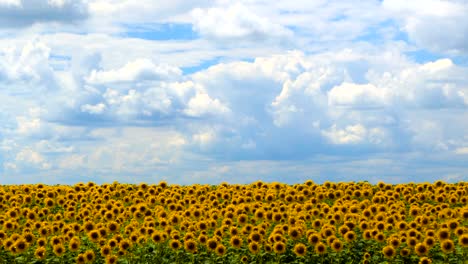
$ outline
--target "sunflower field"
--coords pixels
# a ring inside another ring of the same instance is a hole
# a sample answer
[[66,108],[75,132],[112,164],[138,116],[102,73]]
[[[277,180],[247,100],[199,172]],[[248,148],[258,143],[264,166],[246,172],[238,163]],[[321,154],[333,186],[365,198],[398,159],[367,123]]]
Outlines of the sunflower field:
[[158,184],[123,184],[115,182],[111,184],[80,183],[72,186],[66,185],[49,186],[45,184],[0,186],[0,263],[458,263],[467,263],[468,257],[468,184],[464,182],[450,184],[445,182],[396,184],[358,182],[317,184],[310,180],[300,184],[264,183],[260,181],[245,185],[235,185],[224,183],[217,185],[168,185],[165,181]]

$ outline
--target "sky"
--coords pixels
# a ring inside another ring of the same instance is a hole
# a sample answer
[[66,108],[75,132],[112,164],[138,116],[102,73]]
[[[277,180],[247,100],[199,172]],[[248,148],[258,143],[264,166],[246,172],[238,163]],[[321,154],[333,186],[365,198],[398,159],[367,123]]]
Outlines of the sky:
[[161,1],[141,0],[0,0],[0,184],[44,183],[49,184],[74,184],[80,182],[110,183],[114,181],[132,183],[204,184],[266,182],[300,183],[310,179],[317,183],[361,181],[394,183],[448,181],[468,181],[468,15],[468,2],[464,0],[363,0],[359,1],[303,0],[266,1],[186,0]]

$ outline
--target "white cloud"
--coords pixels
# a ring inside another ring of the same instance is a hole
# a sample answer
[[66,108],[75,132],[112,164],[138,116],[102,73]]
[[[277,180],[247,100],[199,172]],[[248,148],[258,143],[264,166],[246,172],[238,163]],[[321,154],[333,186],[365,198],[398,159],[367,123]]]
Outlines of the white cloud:
[[106,109],[106,105],[102,103],[100,103],[95,105],[85,104],[81,106],[81,110],[82,112],[86,112],[92,114],[101,114]]
[[428,1],[420,0],[408,2],[401,0],[385,0],[382,4],[384,8],[388,9],[400,22],[404,31],[408,33],[409,38],[422,48],[427,48],[434,51],[450,54],[462,53],[466,54],[468,51],[467,41],[468,43],[468,19],[465,14],[468,12],[468,4],[466,1],[448,0],[430,0]]
[[54,80],[53,71],[49,64],[50,48],[43,42],[39,40],[35,40],[31,41],[28,41],[22,48],[10,47],[4,50],[3,57],[1,52],[0,55],[1,60],[0,65],[0,76],[6,76],[6,81],[11,82],[32,82],[37,84],[40,83],[51,85]]
[[134,81],[138,82],[142,81],[161,80],[173,79],[181,76],[181,70],[176,67],[172,67],[168,65],[156,65],[148,59],[139,59],[128,63],[121,68],[116,70],[102,71],[93,70],[90,75],[90,76],[86,78],[87,81],[94,84],[106,83],[121,82],[129,82]]
[[338,129],[335,124],[328,130],[323,130],[322,134],[330,140],[334,144],[354,144],[365,143],[367,142],[377,144],[381,143],[384,139],[385,134],[383,130],[379,128],[374,128],[368,129],[359,123],[355,125],[346,126],[344,129]]
[[206,114],[217,115],[223,114],[229,112],[229,108],[223,105],[218,99],[214,99],[210,98],[207,94],[203,93],[198,93],[188,101],[187,107],[184,111],[187,115],[195,117],[206,115]]
[[455,149],[454,153],[460,155],[467,155],[468,153],[468,147],[460,147],[456,149]]
[[35,149],[41,153],[69,153],[74,151],[76,149],[72,146],[65,146],[60,143],[48,140],[41,140],[35,144]]
[[292,37],[293,32],[279,24],[255,13],[241,3],[236,3],[226,7],[218,7],[205,9],[197,8],[192,11],[192,15],[194,19],[194,29],[198,31],[201,35],[218,40],[234,40],[232,39],[245,40],[262,41],[271,38],[278,38],[280,39]]
[[381,88],[378,88],[371,84],[355,84],[346,82],[334,87],[328,93],[328,101],[329,105],[361,108],[383,107],[386,103],[386,97],[388,97],[388,91]]
[[51,168],[51,164],[47,162],[47,160],[39,153],[29,148],[25,148],[23,149],[17,153],[16,158],[16,162],[18,162],[25,165],[26,166],[31,166],[31,165],[40,169],[49,169]]
[[21,27],[30,26],[36,23],[53,22],[71,23],[72,22],[86,19],[88,15],[87,1],[81,0],[71,1],[67,0],[2,0],[0,3],[0,27]]
[[130,0],[93,0],[89,4],[90,13],[97,17],[102,17],[122,22],[127,22],[140,23],[147,22],[174,21],[185,22],[188,20],[185,14],[195,7],[202,7],[215,2],[211,0],[199,0],[195,1],[183,0],[176,0],[164,2],[157,2],[150,0],[141,0],[137,2]]
[[13,6],[18,7],[22,6],[22,1],[20,0],[0,0],[0,6]]
[[197,144],[203,149],[205,149],[209,147],[216,141],[217,137],[216,132],[212,130],[206,130],[208,131],[203,131],[193,135],[192,137],[192,141],[196,144]]

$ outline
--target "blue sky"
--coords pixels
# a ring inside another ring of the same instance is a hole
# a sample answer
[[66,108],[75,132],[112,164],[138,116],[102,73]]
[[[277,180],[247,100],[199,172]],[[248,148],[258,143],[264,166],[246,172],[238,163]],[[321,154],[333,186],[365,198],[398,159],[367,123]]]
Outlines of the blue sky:
[[326,181],[415,182],[431,182],[440,179],[451,182],[468,180],[468,31],[468,2],[457,0],[426,0],[302,1],[231,1],[217,0],[160,2],[147,0],[0,0],[0,184],[34,183],[69,184],[80,182],[143,182],[156,183],[162,180],[176,184],[210,183],[249,183],[257,180],[295,183],[311,179],[319,183]]

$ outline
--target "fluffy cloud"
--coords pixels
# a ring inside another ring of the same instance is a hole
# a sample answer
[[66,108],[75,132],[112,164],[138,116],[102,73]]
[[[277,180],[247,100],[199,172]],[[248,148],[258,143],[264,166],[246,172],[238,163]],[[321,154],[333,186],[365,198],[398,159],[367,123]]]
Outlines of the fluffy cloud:
[[1,60],[0,65],[0,77],[3,76],[3,78],[0,78],[0,82],[30,83],[38,84],[51,85],[53,86],[54,78],[53,70],[49,64],[50,48],[39,40],[27,42],[21,49],[14,47],[10,47],[4,50],[0,55]]
[[322,131],[323,135],[327,138],[334,144],[352,144],[367,143],[378,144],[382,142],[385,138],[384,131],[380,128],[373,128],[369,129],[360,124],[353,125],[347,126],[343,129],[337,129],[336,125],[334,125],[328,130]]
[[213,39],[230,41],[233,40],[242,40],[263,41],[272,38],[282,39],[292,37],[293,32],[279,24],[272,21],[255,13],[241,3],[236,3],[226,7],[218,7],[205,9],[197,8],[192,11],[192,15],[194,19],[194,29],[202,35]]
[[23,27],[32,25],[36,23],[55,22],[62,22],[69,23],[85,19],[88,17],[88,9],[86,1],[60,0],[6,0],[0,1],[0,27]]
[[188,101],[187,107],[184,111],[187,115],[195,117],[202,116],[206,114],[221,114],[225,113],[230,110],[225,106],[217,99],[211,99],[207,94],[203,93],[199,93]]
[[422,48],[427,48],[434,51],[449,54],[468,54],[468,48],[466,44],[468,41],[468,19],[465,14],[468,12],[468,4],[463,1],[451,0],[447,1],[439,0],[422,1],[424,0],[412,1],[409,5],[406,1],[400,0],[384,0],[382,4],[384,8],[388,9],[400,22],[403,30],[408,34],[409,38]]
[[173,79],[180,77],[181,73],[180,69],[166,65],[156,65],[151,61],[147,59],[138,59],[123,66],[123,67],[116,70],[102,71],[93,70],[90,75],[90,76],[85,79],[90,83],[95,84],[121,82],[144,81],[158,80],[165,79]]
[[51,164],[47,162],[47,160],[39,153],[31,149],[27,148],[25,148],[20,151],[16,156],[16,162],[18,162],[22,164],[20,165],[27,166],[32,166],[36,167],[40,169],[49,169],[51,168]]
[[328,103],[332,105],[340,107],[340,106],[357,108],[366,108],[381,107],[387,103],[385,99],[387,91],[381,88],[378,88],[371,84],[356,84],[344,82],[338,86],[336,86],[329,91],[328,96]]
[[106,106],[105,104],[101,103],[95,105],[85,104],[81,106],[81,110],[82,112],[86,112],[92,114],[99,114],[103,112],[105,110]]

